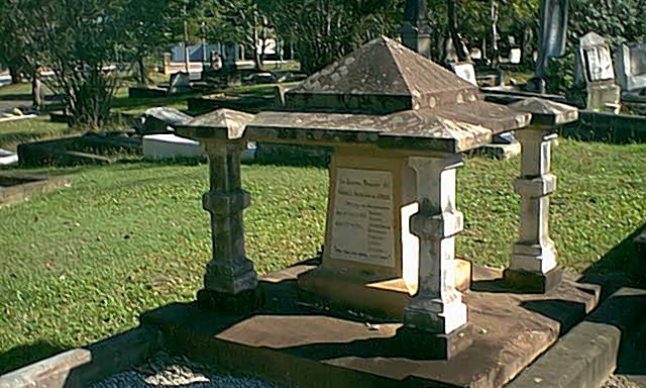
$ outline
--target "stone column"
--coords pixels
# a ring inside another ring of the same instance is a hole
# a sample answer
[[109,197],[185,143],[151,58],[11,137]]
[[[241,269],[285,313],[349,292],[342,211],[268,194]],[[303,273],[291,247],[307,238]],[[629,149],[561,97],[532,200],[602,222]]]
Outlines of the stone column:
[[514,183],[515,192],[519,194],[521,199],[519,239],[513,246],[510,268],[505,271],[505,279],[516,288],[523,291],[544,293],[560,283],[562,272],[557,265],[557,256],[553,241],[549,238],[549,195],[556,190],[556,178],[551,172],[551,144],[557,136],[551,130],[538,126],[532,126],[528,129],[518,131],[517,136],[522,148],[521,175]]
[[413,157],[409,159],[409,166],[416,171],[417,195],[420,206],[419,212],[411,217],[411,232],[420,238],[419,267],[419,281],[418,292],[405,309],[404,327],[438,335],[447,335],[457,330],[467,323],[467,307],[462,301],[462,296],[455,286],[455,236],[463,230],[463,214],[456,209],[456,169],[462,165],[461,155],[452,155],[444,158],[425,158]]
[[209,140],[204,143],[209,160],[210,191],[203,195],[203,206],[211,215],[212,241],[213,259],[207,264],[204,279],[204,289],[198,292],[198,302],[201,307],[226,311],[243,312],[257,307],[260,301],[257,291],[257,276],[252,262],[245,257],[243,214],[243,210],[250,205],[250,194],[241,188],[240,156],[245,144],[241,141],[225,141]]

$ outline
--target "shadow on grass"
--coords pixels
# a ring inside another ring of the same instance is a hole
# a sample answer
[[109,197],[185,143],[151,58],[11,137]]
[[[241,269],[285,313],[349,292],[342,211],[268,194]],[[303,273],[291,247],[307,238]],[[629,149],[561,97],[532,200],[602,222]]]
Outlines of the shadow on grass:
[[61,131],[33,132],[14,132],[0,133],[0,144],[15,144],[39,141],[48,138],[65,136],[73,134],[79,134],[80,132],[71,128],[67,128]]
[[[17,94],[10,94],[0,95],[0,101],[21,101],[32,102],[33,98],[31,94],[23,93],[19,93]],[[45,101],[49,102],[56,101],[62,101],[64,97],[61,95],[45,95]]]
[[47,340],[41,339],[30,344],[17,346],[5,352],[0,354],[0,375],[19,368],[69,349],[61,345],[50,342]]

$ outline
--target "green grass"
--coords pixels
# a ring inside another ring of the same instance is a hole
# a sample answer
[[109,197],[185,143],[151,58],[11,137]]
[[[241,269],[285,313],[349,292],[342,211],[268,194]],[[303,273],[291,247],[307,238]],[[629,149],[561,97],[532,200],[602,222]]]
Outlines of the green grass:
[[[0,208],[0,307],[0,373],[64,349],[89,343],[135,326],[140,313],[171,302],[192,300],[202,281],[203,267],[210,257],[210,235],[208,214],[201,209],[201,194],[207,190],[207,166],[132,164],[37,171],[70,176],[72,188],[36,196],[28,201]],[[624,250],[610,261],[607,253],[646,221],[646,145],[606,145],[563,140],[555,151],[554,164],[560,187],[553,198],[551,234],[560,253],[560,261],[571,270],[582,271],[594,263],[601,263],[602,270],[622,270],[630,251]],[[266,273],[313,256],[323,241],[327,188],[326,169],[251,165],[243,166],[244,186],[252,195],[252,207],[245,212],[247,251],[260,273]],[[459,173],[459,207],[466,215],[466,228],[458,239],[458,254],[480,264],[501,267],[507,262],[517,226],[518,198],[512,191],[511,183],[518,170],[518,159],[502,162],[472,158]]]
[[31,83],[21,83],[17,84],[13,84],[1,87],[0,88],[0,96],[23,95],[31,95]]

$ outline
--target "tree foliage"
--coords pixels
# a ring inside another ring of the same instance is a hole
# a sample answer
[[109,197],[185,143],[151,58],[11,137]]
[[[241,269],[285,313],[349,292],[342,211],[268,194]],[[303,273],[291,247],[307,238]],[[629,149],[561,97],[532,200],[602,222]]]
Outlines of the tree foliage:
[[148,77],[146,63],[147,58],[161,53],[165,46],[171,44],[177,32],[172,30],[174,17],[172,10],[172,0],[158,0],[152,1],[126,0],[123,11],[119,16],[120,22],[124,29],[124,41],[120,43],[127,57],[136,67],[140,84],[147,85]]
[[403,17],[404,0],[305,0],[296,2],[288,0],[264,0],[260,5],[263,12],[268,15],[278,34],[283,37],[294,41],[303,71],[312,72],[321,68],[353,50],[362,43],[381,34],[396,35]]

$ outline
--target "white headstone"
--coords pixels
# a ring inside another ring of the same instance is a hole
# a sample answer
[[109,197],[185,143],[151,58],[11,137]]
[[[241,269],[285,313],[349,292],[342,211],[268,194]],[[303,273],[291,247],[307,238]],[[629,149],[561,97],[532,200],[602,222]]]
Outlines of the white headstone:
[[580,85],[585,83],[587,90],[587,100],[586,107],[591,110],[598,111],[606,111],[617,113],[620,111],[621,88],[615,84],[615,73],[610,49],[606,40],[602,37],[594,32],[590,32],[580,39],[579,49],[577,55],[577,60],[576,83]]
[[18,155],[9,151],[2,149],[0,149],[0,165],[8,165],[13,164],[18,162]]
[[510,51],[510,58],[509,56],[510,63],[515,64],[519,64],[521,63],[522,55],[522,50],[519,48],[512,48]]
[[646,44],[631,46],[623,44],[617,47],[615,55],[615,64],[617,76],[617,80],[622,89],[629,91],[635,91],[641,89],[646,88]]
[[198,142],[173,135],[174,134],[159,134],[155,135],[143,136],[143,149],[144,159],[149,160],[165,160],[183,158],[200,158],[206,155]]
[[185,72],[179,72],[171,75],[170,80],[170,84],[168,94],[174,94],[184,90],[190,89],[191,85],[190,84],[191,81],[190,74]]
[[586,83],[591,83],[603,81],[610,81],[615,79],[615,76],[610,48],[606,40],[602,37],[594,32],[590,32],[580,39],[578,58],[578,64],[579,68],[577,74],[580,80],[585,80]]
[[469,63],[458,63],[451,65],[455,74],[464,80],[476,86],[477,86],[477,82],[475,70],[473,64]]

